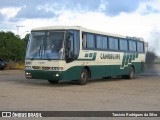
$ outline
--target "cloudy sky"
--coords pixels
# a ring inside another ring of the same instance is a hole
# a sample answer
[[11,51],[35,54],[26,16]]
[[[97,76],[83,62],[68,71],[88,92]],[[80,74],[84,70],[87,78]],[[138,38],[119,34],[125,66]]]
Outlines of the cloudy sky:
[[[148,43],[149,41],[150,49],[155,50],[160,56],[160,0],[0,0],[0,31],[11,31],[17,34],[17,33],[22,37],[29,31],[33,28],[45,26],[60,25],[75,25],[106,32],[113,33],[130,36],[134,36],[143,37]],[[24,26],[19,28],[19,34],[17,31],[17,26]]]

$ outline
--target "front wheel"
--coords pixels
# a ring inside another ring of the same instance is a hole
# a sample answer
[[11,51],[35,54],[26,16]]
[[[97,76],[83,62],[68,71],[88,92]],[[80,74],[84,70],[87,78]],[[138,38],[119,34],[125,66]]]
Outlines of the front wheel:
[[89,75],[89,74],[88,70],[84,69],[83,69],[81,73],[80,78],[78,81],[79,85],[85,85],[87,82]]

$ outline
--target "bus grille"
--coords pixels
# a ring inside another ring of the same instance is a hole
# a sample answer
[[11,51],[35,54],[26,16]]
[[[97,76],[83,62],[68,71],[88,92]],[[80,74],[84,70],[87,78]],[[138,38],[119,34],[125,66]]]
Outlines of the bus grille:
[[33,69],[40,70],[42,68],[39,66],[32,66]]
[[42,70],[50,70],[52,68],[48,67],[42,67]]

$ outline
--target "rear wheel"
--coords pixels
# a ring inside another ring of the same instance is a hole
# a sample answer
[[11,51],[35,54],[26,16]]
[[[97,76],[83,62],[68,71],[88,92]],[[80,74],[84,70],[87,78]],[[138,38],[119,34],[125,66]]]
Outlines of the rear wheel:
[[49,80],[47,81],[51,84],[56,84],[60,81],[56,80]]
[[83,69],[81,73],[80,78],[78,81],[79,84],[81,85],[85,85],[87,82],[89,75],[89,73],[87,69]]
[[129,79],[133,79],[134,77],[135,72],[133,67],[131,66],[130,68],[129,75],[127,75],[128,80]]

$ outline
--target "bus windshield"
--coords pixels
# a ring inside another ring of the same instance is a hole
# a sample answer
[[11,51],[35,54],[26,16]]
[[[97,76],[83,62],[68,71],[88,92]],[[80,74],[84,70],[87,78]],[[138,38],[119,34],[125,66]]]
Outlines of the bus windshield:
[[64,45],[65,31],[34,31],[36,32],[31,32],[30,39],[29,41],[27,50],[26,55],[26,59],[32,59],[30,60],[37,59],[46,59],[50,60],[55,59],[64,59]]

